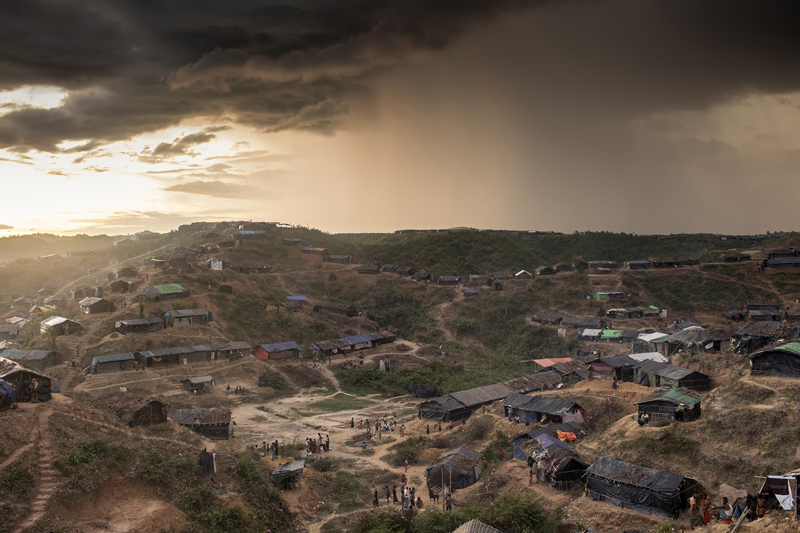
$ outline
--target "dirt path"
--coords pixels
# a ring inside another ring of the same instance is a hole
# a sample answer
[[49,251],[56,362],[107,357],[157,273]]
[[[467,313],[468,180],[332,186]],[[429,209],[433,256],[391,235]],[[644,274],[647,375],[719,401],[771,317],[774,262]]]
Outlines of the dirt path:
[[455,342],[457,339],[457,335],[446,325],[445,314],[449,307],[454,303],[464,299],[463,293],[456,287],[453,298],[448,302],[437,304],[433,309],[433,316],[437,323],[439,330],[443,332],[446,340]]
[[47,424],[54,410],[53,406],[47,404],[39,413],[38,425],[35,431],[38,454],[37,464],[38,470],[36,477],[37,485],[34,497],[31,503],[31,513],[21,525],[15,529],[14,533],[21,533],[30,529],[45,516],[45,507],[50,498],[55,494],[57,486],[57,474],[53,466],[53,446],[50,441],[47,431]]

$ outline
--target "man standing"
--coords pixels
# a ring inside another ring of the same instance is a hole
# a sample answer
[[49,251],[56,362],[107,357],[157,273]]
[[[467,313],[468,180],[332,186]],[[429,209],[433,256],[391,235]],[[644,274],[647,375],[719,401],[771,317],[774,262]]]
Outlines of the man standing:
[[31,381],[30,386],[31,399],[31,403],[38,403],[38,389],[39,383],[34,377]]

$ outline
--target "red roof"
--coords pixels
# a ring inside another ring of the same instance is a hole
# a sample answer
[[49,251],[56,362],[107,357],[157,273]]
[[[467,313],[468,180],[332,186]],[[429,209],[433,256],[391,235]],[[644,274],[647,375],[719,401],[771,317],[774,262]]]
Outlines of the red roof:
[[560,363],[572,362],[572,358],[566,357],[568,358],[553,358],[539,359],[533,360],[533,362],[544,368],[547,368]]

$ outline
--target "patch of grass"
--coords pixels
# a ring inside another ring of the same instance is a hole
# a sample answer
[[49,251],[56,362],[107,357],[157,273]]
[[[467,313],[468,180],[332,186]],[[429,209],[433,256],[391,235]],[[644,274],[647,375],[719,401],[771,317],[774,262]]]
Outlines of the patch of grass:
[[333,472],[339,470],[340,466],[340,460],[326,456],[314,456],[311,458],[306,460],[306,464],[312,468],[320,472]]
[[418,436],[416,437],[411,437],[394,445],[389,448],[390,453],[385,456],[385,461],[392,466],[397,467],[404,466],[406,459],[409,465],[414,465],[419,464],[419,458],[420,454],[426,447],[426,441],[425,437]]
[[308,409],[321,412],[336,412],[350,410],[360,409],[374,405],[373,401],[361,398],[357,398],[344,394],[339,393],[333,396],[307,405]]
[[331,496],[334,502],[338,504],[338,512],[344,512],[361,507],[365,502],[370,490],[361,482],[357,473],[338,471],[334,477],[334,487]]
[[262,423],[267,421],[267,418],[264,416],[260,415],[256,415],[256,416],[250,418],[250,420],[258,423]]
[[509,436],[498,430],[493,436],[489,444],[481,453],[486,460],[492,462],[499,462],[499,451],[504,449],[507,459],[511,459],[513,452],[513,443]]

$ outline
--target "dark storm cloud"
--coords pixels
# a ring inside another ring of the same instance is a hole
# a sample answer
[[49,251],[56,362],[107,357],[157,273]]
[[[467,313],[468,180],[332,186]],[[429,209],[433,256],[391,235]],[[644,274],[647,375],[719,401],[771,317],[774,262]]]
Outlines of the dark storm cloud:
[[[266,132],[290,129],[333,132],[356,100],[368,97],[370,76],[413,59],[442,50],[468,29],[503,14],[530,6],[563,7],[585,22],[530,28],[541,36],[540,49],[532,50],[510,42],[508,58],[497,57],[498,61],[516,61],[515,54],[535,56],[537,62],[512,74],[552,88],[554,100],[546,103],[554,113],[577,106],[591,114],[644,114],[660,109],[705,107],[725,98],[758,91],[779,93],[800,88],[799,4],[793,1],[723,0],[599,0],[595,1],[541,0],[313,0],[279,3],[260,0],[221,3],[216,0],[139,1],[107,0],[10,0],[0,3],[0,89],[12,89],[26,84],[57,85],[71,91],[61,106],[53,109],[15,108],[0,118],[0,148],[54,151],[62,141],[112,142],[175,125],[192,116],[234,121]],[[537,72],[555,72],[554,79],[536,80]]]
[[364,83],[371,73],[401,63],[418,54],[440,50],[468,28],[502,13],[546,0],[440,0],[368,0],[288,2],[284,4],[261,0],[222,3],[209,0],[150,1],[48,0],[10,0],[0,4],[0,90],[27,85],[55,85],[70,90],[61,107],[50,109],[19,107],[0,117],[0,147],[27,150],[55,151],[62,141],[112,142],[175,125],[189,117],[228,118],[266,132],[293,128],[331,133],[341,117],[348,112],[348,99],[368,94]]

